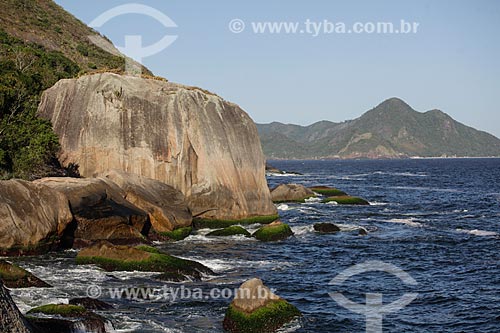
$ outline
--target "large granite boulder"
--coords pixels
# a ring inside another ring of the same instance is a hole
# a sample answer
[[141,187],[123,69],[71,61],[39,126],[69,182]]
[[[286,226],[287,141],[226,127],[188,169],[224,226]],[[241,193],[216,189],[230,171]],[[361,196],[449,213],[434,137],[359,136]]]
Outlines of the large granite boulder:
[[127,173],[117,170],[113,170],[100,175],[105,179],[111,180],[115,184],[123,190],[126,200],[147,212],[154,230],[159,233],[169,232],[177,229],[190,226],[192,222],[192,215],[184,196],[181,192],[170,186],[156,180]]
[[237,291],[234,299],[230,305],[226,313],[223,324],[224,330],[236,333],[273,332],[292,320],[293,318],[301,315],[299,310],[285,300],[276,295],[267,287],[263,283],[260,279],[254,278],[243,283]]
[[143,236],[149,232],[150,226],[147,213],[125,200],[125,193],[116,185],[101,179],[71,178],[62,177],[60,178],[44,178],[36,181],[37,184],[42,184],[64,194],[69,200],[76,224],[73,236],[76,243],[86,245],[89,241],[106,240],[117,242],[139,242],[143,240]]
[[280,184],[271,191],[272,201],[276,203],[285,202],[305,202],[306,199],[317,196],[312,190],[311,190],[302,185],[296,184]]
[[106,171],[116,169],[158,180],[179,190],[184,194],[194,215],[212,219],[243,219],[248,217],[277,214],[271,200],[265,177],[265,162],[256,127],[250,117],[236,105],[201,89],[158,80],[104,73],[85,76],[75,79],[61,80],[43,94],[38,114],[52,122],[54,130],[59,136],[62,149],[60,160],[64,166],[74,163],[78,165],[81,176],[90,177]]
[[31,333],[36,332],[31,325],[23,316],[13,301],[8,291],[4,286],[0,279],[0,332],[19,333]]
[[0,255],[7,254],[17,255],[41,252],[52,249],[57,246],[59,239],[72,220],[72,216],[67,199],[64,195],[43,185],[20,180],[0,181]]

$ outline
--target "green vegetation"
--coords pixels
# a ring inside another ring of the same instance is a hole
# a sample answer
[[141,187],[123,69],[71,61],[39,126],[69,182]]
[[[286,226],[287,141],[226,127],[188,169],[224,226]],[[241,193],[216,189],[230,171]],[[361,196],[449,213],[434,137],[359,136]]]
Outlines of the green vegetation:
[[78,65],[57,52],[49,52],[34,44],[27,44],[22,41],[12,37],[0,29],[0,93],[0,177],[5,178],[16,177],[28,179],[36,178],[48,173],[48,167],[55,159],[55,155],[59,149],[58,138],[52,130],[50,123],[37,117],[36,113],[41,93],[61,79],[75,76],[79,70]]
[[224,329],[230,332],[248,333],[257,332],[273,332],[292,320],[292,319],[301,315],[300,311],[295,307],[284,300],[277,300],[270,302],[265,306],[256,310],[249,314],[239,310],[231,304],[228,309],[224,321]]
[[334,202],[341,205],[369,205],[369,202],[363,199],[358,197],[346,196],[333,196],[335,197],[330,197],[325,199],[322,201],[323,203]]
[[145,252],[152,253],[161,254],[160,250],[154,247],[146,245],[139,245],[134,247],[137,249]]
[[266,241],[264,242],[273,241],[277,241],[285,239],[293,235],[292,231],[288,224],[282,223],[273,224],[275,223],[262,227],[255,232],[252,236],[261,241]]
[[315,192],[322,195],[329,196],[343,196],[347,195],[345,192],[340,190],[336,188],[324,186],[318,186],[314,187],[311,187],[310,189]]
[[37,307],[32,309],[27,312],[29,314],[41,313],[47,315],[59,315],[63,317],[76,317],[86,315],[88,312],[84,307],[75,305],[63,304],[50,304]]
[[353,158],[397,158],[414,156],[429,157],[453,156],[464,157],[500,156],[500,140],[492,135],[472,128],[456,121],[444,112],[437,110],[422,112],[416,111],[403,101],[397,98],[391,98],[354,120],[341,123],[323,121],[307,126],[301,126],[274,122],[270,124],[257,124],[264,152],[268,158],[284,159]]
[[266,216],[258,216],[237,220],[227,220],[213,219],[195,218],[193,221],[193,225],[195,229],[204,229],[202,228],[218,229],[225,228],[234,225],[239,225],[262,224],[268,224],[278,219],[280,215],[268,215]]
[[252,235],[244,228],[240,226],[231,226],[226,228],[213,231],[207,234],[208,237],[215,236],[224,236],[243,235],[249,237]]
[[192,227],[182,227],[169,232],[159,232],[160,235],[165,236],[173,240],[178,241],[182,240],[189,236],[190,235],[192,231]]

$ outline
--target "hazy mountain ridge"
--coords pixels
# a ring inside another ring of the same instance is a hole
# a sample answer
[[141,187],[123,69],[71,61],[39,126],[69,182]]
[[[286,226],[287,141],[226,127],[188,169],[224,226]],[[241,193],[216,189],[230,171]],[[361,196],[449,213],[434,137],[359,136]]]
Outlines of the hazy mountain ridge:
[[419,157],[481,157],[500,156],[500,139],[488,133],[480,131],[456,121],[445,113],[439,110],[433,110],[421,113],[416,111],[399,98],[392,98],[385,101],[356,119],[340,123],[325,121],[318,122],[308,126],[291,125],[274,122],[270,124],[257,124],[264,152],[268,158],[287,159],[353,158],[396,158]]

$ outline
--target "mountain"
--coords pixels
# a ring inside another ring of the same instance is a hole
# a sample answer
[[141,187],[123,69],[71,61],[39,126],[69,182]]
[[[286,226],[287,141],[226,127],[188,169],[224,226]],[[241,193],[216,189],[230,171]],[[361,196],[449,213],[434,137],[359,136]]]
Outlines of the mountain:
[[474,129],[456,121],[447,114],[439,110],[433,110],[423,113],[416,111],[399,98],[392,98],[385,101],[356,119],[340,123],[325,121],[318,122],[308,126],[285,124],[275,122],[268,124],[257,124],[264,152],[268,158],[284,159],[359,158],[396,158],[419,157],[481,157],[500,156],[500,139],[490,134]]

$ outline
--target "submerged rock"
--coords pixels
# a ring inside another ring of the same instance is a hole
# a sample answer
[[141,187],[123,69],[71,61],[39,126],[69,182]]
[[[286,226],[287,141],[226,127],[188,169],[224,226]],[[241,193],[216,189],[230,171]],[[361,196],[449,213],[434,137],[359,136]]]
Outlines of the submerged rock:
[[263,282],[259,279],[254,278],[243,283],[238,290],[236,295],[229,307],[224,318],[223,326],[225,330],[236,333],[273,332],[292,320],[292,319],[301,315],[300,311],[295,307],[286,301],[274,294],[268,287],[264,286]]
[[282,221],[276,221],[272,223],[264,226],[258,229],[252,236],[261,241],[278,241],[283,240],[293,235],[293,233],[289,225],[281,222]]
[[228,236],[241,235],[249,237],[251,236],[250,232],[249,232],[244,228],[240,226],[231,226],[226,228],[213,231],[207,234],[208,237],[219,236]]
[[333,187],[325,186],[313,186],[315,187],[310,187],[311,190],[319,194],[327,196],[343,196],[347,195],[345,192]]
[[2,280],[0,280],[0,332],[11,333],[35,333],[33,326],[26,320],[17,307],[13,301],[8,291],[4,286]]
[[126,196],[123,198],[148,213],[153,230],[158,233],[169,233],[176,229],[184,228],[190,226],[192,222],[192,215],[184,196],[181,192],[168,185],[156,180],[127,173],[117,170],[113,170],[102,174],[102,178],[110,180],[121,188]]
[[66,196],[43,185],[20,180],[0,181],[0,255],[8,255],[31,254],[45,252],[56,247],[65,229],[72,220],[72,216]]
[[349,196],[345,195],[347,196],[338,196],[328,197],[321,202],[326,203],[331,202],[335,202],[340,205],[369,205],[369,202],[364,199],[357,197]]
[[314,229],[316,232],[323,233],[336,233],[340,231],[341,229],[336,225],[332,223],[318,223],[314,224]]
[[3,281],[6,287],[11,288],[24,288],[35,287],[46,288],[51,287],[50,285],[40,279],[24,269],[14,264],[12,264],[4,260],[0,260],[0,280],[4,280]]
[[163,274],[157,277],[162,280],[183,281],[187,279],[201,280],[203,274],[215,274],[209,268],[197,262],[178,258],[162,253],[158,250],[149,246],[139,246],[135,247],[125,246],[117,246],[105,241],[102,241],[79,252],[76,259],[77,264],[94,264],[102,268],[107,271],[135,271],[158,272]]
[[94,310],[101,311],[113,309],[112,305],[102,301],[93,298],[85,297],[83,298],[78,298],[70,299],[68,304],[72,305],[81,306],[88,310]]
[[45,185],[66,195],[69,200],[75,221],[73,237],[77,243],[87,244],[86,241],[109,240],[115,242],[141,242],[149,231],[150,227],[147,213],[124,199],[125,194],[118,186],[100,179],[68,178],[46,178],[35,181],[36,183]]
[[281,184],[274,188],[271,192],[272,201],[276,203],[287,202],[304,202],[306,199],[317,196],[314,192],[302,185],[296,184]]
[[32,309],[27,313],[29,321],[38,328],[41,332],[62,333],[86,332],[99,333],[105,333],[114,331],[111,323],[103,317],[89,311],[85,307],[66,304],[48,304]]
[[107,73],[82,76],[77,79],[62,80],[44,92],[37,114],[50,121],[60,140],[62,153],[59,158],[63,165],[76,164],[82,176],[89,177],[115,169],[158,180],[179,190],[185,195],[194,216],[213,219],[241,219],[254,216],[277,214],[271,200],[265,176],[265,162],[256,126],[249,116],[238,106],[204,90],[164,81]]

